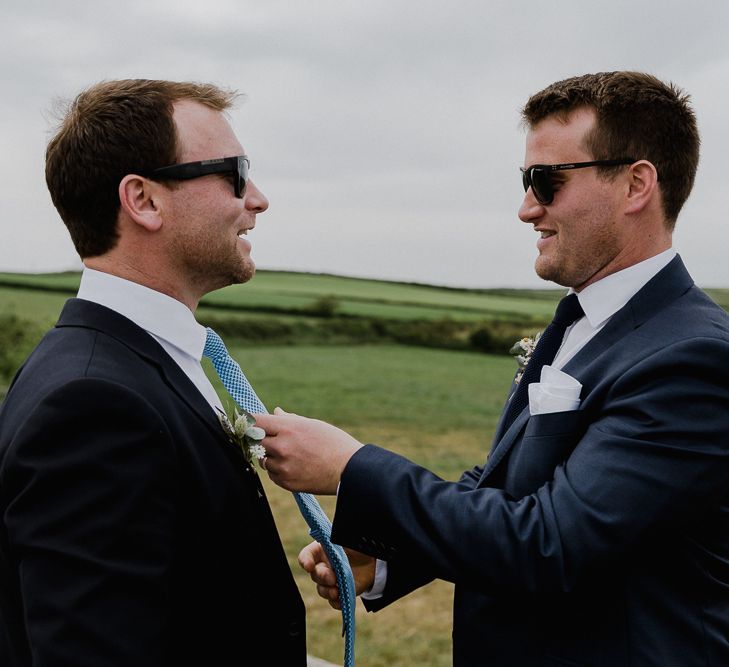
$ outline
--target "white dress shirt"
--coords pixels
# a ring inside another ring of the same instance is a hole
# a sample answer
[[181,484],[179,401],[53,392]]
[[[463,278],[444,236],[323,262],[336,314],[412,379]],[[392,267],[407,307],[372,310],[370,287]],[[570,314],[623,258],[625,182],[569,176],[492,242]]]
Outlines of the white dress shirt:
[[[655,256],[604,278],[583,289],[577,296],[585,315],[567,329],[561,346],[551,366],[560,369],[604,327],[612,316],[619,310],[652,278],[676,256],[676,250],[671,248]],[[376,599],[382,596],[385,587],[387,575],[387,562],[377,559],[375,580],[371,589],[361,596],[366,599]]]
[[104,306],[124,316],[142,328],[155,339],[180,367],[215,411],[224,411],[221,402],[215,390],[202,369],[201,360],[206,338],[206,329],[197,322],[188,307],[178,300],[144,286],[113,275],[87,268],[83,270],[78,297]]
[[670,262],[676,255],[675,249],[671,248],[662,253],[606,277],[584,288],[577,296],[585,315],[567,329],[562,344],[551,366],[560,369],[593,337],[604,327],[612,316],[619,310],[652,278]]

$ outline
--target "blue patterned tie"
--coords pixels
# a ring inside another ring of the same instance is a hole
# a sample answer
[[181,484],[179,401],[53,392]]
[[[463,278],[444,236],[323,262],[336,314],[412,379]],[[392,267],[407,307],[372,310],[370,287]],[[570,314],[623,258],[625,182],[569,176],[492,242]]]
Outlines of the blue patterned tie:
[[[310,494],[294,492],[294,496],[300,510],[310,529],[310,534],[324,549],[334,570],[340,594],[345,642],[344,667],[354,667],[355,621],[355,609],[356,599],[354,579],[347,557],[342,547],[331,542],[331,523],[314,496]],[[225,388],[240,407],[250,413],[267,413],[266,409],[258,397],[236,361],[232,359],[218,334],[208,327],[203,355],[210,359]]]

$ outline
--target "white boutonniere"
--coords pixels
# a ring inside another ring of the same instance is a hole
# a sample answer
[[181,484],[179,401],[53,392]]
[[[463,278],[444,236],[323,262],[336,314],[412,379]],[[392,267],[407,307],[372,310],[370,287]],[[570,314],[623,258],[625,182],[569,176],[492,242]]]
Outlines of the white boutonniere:
[[265,447],[261,443],[266,434],[262,428],[255,426],[255,419],[251,414],[244,410],[240,413],[235,408],[232,422],[224,412],[219,411],[219,418],[221,425],[232,443],[239,447],[254,471],[253,460],[258,460],[260,466],[262,460],[266,455]]
[[515,383],[519,383],[534,351],[542,332],[538,332],[534,338],[529,337],[525,337],[516,342],[509,352],[510,354],[514,355],[519,367],[519,369],[515,378]]

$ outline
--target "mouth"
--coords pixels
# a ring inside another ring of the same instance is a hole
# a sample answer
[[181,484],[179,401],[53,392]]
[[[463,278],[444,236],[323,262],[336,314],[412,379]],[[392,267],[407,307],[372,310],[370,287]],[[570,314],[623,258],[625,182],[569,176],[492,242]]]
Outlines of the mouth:
[[556,231],[545,229],[535,229],[540,235],[537,241],[536,245],[539,252],[546,252],[553,242],[548,240],[558,235]]
[[247,236],[248,232],[252,230],[254,228],[252,227],[248,228],[245,228],[239,231],[237,235],[240,238]]

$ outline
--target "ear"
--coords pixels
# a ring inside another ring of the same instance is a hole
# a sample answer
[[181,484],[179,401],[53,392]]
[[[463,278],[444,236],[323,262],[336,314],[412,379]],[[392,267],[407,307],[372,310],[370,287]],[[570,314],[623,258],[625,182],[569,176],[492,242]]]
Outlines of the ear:
[[157,184],[142,177],[134,174],[128,174],[121,181],[119,185],[119,195],[121,208],[133,222],[143,227],[150,232],[157,232],[162,227],[162,219],[156,195],[158,191]]
[[632,214],[640,213],[654,198],[659,196],[658,185],[658,175],[655,166],[650,162],[646,160],[640,160],[630,166],[627,174],[628,182],[628,187],[625,213]]

